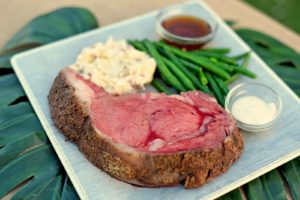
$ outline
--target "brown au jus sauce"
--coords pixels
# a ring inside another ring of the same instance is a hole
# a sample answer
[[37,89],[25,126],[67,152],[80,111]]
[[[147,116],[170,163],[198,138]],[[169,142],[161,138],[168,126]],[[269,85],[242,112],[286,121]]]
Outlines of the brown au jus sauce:
[[[211,26],[205,21],[199,18],[193,16],[183,15],[178,15],[180,16],[176,16],[165,19],[162,23],[162,27],[170,33],[174,35],[187,38],[192,38],[190,39],[196,38],[203,37],[210,34],[212,30]],[[196,49],[202,46],[203,44],[204,43],[196,44],[184,44],[174,43],[174,41],[171,41],[166,39],[166,42],[179,47],[189,49]]]

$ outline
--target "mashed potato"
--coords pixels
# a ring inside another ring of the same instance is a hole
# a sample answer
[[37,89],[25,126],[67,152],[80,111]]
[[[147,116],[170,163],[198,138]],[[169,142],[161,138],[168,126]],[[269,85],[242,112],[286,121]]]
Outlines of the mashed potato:
[[105,43],[98,43],[91,47],[83,49],[83,50],[78,57],[75,64],[71,65],[70,67],[78,72],[84,77],[102,88],[109,93],[114,94],[121,94],[132,93],[139,89],[144,88],[144,85],[152,81],[156,66],[155,60],[144,53],[135,49],[124,40],[116,41],[111,38]]

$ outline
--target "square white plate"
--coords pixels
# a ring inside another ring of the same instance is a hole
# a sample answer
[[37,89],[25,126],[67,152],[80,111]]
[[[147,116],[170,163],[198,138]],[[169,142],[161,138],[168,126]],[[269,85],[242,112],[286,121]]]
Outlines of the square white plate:
[[[147,188],[137,187],[124,183],[112,178],[91,164],[71,142],[66,142],[63,135],[54,127],[50,116],[47,98],[48,93],[54,79],[62,68],[73,63],[82,49],[100,41],[106,41],[110,35],[116,39],[137,38],[159,39],[154,30],[156,11],[112,25],[88,32],[19,54],[12,59],[13,67],[35,110],[62,163],[71,179],[81,199],[99,199],[103,200],[112,199],[120,200],[124,199],[133,200],[148,199],[152,200],[157,199],[212,199],[218,197],[300,155],[300,115],[300,106],[298,97],[271,71],[257,55],[253,54],[250,61],[250,69],[257,73],[258,77],[255,81],[265,84],[273,88],[281,96],[283,103],[283,109],[280,120],[274,129],[262,134],[254,133],[244,133],[245,143],[245,149],[240,159],[224,174],[198,189],[186,190],[181,186],[169,188]],[[250,49],[203,1],[186,3],[188,9],[205,9],[217,21],[219,28],[215,38],[208,46],[213,47],[228,47],[232,49],[232,54],[242,53]],[[254,81],[241,76],[236,83]]]

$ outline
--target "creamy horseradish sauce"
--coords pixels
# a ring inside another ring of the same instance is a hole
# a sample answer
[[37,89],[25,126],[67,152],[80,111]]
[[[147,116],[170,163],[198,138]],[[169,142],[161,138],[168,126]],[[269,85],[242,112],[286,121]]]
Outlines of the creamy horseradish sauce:
[[253,96],[246,96],[239,99],[233,103],[232,109],[232,113],[235,118],[244,123],[255,125],[260,125],[265,124],[273,120],[276,116],[277,112],[276,107],[274,103],[267,103],[265,102],[261,99],[257,97]]
[[105,43],[98,43],[91,47],[83,49],[83,50],[78,57],[75,64],[71,65],[70,67],[92,82],[101,87],[107,92],[113,94],[121,94],[132,93],[139,89],[144,88],[144,85],[152,81],[154,72],[156,67],[156,61],[143,52],[136,50],[124,40],[116,41],[111,38]]

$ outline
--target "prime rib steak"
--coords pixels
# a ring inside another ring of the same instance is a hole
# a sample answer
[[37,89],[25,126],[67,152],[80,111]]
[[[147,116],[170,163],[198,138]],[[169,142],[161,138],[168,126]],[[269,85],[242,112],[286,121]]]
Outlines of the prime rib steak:
[[235,122],[229,113],[217,104],[215,99],[199,91],[186,92],[179,95],[167,95],[159,93],[132,94],[120,96],[114,96],[106,93],[103,89],[84,79],[70,68],[65,68],[59,73],[53,84],[48,97],[52,116],[55,126],[59,128],[69,140],[73,141],[92,163],[117,179],[136,185],[150,187],[173,186],[181,183],[186,188],[197,188],[228,169],[231,165],[241,154],[243,147],[243,140]]

